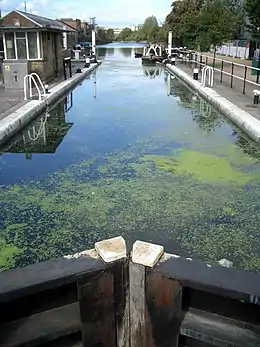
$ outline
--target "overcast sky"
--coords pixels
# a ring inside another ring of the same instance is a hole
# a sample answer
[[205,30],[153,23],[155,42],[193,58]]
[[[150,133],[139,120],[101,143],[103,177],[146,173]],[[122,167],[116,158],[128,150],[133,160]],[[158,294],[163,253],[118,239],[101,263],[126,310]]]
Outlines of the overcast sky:
[[[170,12],[172,0],[91,0],[31,0],[27,2],[27,11],[36,14],[51,18],[71,17],[83,19],[87,20],[91,17],[95,17],[98,24],[103,26],[118,27],[122,27],[133,24],[137,25],[143,22],[145,18],[151,15],[155,15],[159,22],[163,22],[166,15]],[[24,10],[24,2],[13,0],[0,0],[0,7],[2,10],[2,15],[15,9]]]

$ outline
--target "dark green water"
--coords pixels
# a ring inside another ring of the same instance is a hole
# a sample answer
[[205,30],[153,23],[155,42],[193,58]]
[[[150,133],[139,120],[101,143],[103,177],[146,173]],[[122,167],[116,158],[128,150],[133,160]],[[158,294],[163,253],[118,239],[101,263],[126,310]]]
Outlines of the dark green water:
[[0,269],[7,269],[73,253],[92,247],[97,240],[122,235],[130,243],[138,239],[163,244],[167,251],[205,260],[212,263],[224,258],[233,261],[235,267],[250,269],[260,269],[259,237],[260,179],[259,149],[202,100],[194,96],[183,84],[160,68],[142,68],[140,60],[133,58],[134,50],[116,45],[100,49],[100,54],[104,59],[102,66],[55,108],[40,117],[1,150],[0,163]]

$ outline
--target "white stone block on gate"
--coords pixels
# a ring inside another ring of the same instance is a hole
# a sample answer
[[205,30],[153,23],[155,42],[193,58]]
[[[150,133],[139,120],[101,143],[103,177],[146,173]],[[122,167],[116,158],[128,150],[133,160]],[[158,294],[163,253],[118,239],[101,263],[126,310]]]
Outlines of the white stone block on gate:
[[132,261],[135,263],[150,267],[153,267],[159,260],[163,254],[164,252],[164,248],[163,246],[149,243],[140,241],[136,241],[133,246],[132,255]]
[[119,236],[114,238],[109,239],[98,242],[95,243],[95,249],[101,258],[106,262],[112,262],[119,259],[125,258],[127,253],[126,249],[126,245],[125,241],[123,237]]

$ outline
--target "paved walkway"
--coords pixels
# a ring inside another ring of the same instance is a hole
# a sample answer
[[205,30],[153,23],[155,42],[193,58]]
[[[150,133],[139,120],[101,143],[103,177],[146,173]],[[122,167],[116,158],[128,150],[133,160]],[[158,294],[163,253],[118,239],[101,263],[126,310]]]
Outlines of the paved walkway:
[[[24,101],[24,94],[23,90],[6,90],[3,85],[4,84],[0,84],[0,121],[30,101]],[[64,76],[60,76],[52,81],[50,84],[50,88],[53,87],[64,80]],[[72,68],[72,73],[74,74],[76,70],[77,67],[83,67],[84,63],[82,61],[78,63],[74,62],[73,61]]]
[[[237,106],[249,113],[256,118],[260,120],[260,103],[257,108],[253,106],[253,90],[256,87],[249,85],[247,87],[246,94],[242,94],[243,86],[243,81],[238,80],[234,80],[233,84],[233,88],[230,88],[230,76],[223,76],[223,80],[221,84],[220,79],[220,73],[215,72],[214,77],[214,85],[213,89],[221,95]],[[191,76],[193,73],[193,69],[187,65],[177,62],[176,66]],[[259,88],[260,90],[260,85]]]

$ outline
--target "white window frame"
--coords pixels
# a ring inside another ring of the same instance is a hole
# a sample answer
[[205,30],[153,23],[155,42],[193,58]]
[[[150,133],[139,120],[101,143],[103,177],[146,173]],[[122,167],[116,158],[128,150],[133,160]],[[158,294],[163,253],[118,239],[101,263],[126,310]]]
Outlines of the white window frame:
[[[31,61],[42,61],[43,59],[43,57],[41,57],[40,40],[40,33],[38,30],[36,33],[37,52],[37,58],[34,59],[30,58],[29,57],[29,53],[28,36],[28,32],[25,32],[26,48],[26,52],[27,56],[26,60]],[[14,36],[14,43],[15,55],[15,59],[8,59],[7,56],[6,41],[5,36],[5,32],[3,32],[3,36],[4,54],[4,60],[11,60],[16,61],[20,59],[18,59],[17,50],[17,43],[16,38],[17,40],[16,33],[17,32],[11,32]]]

